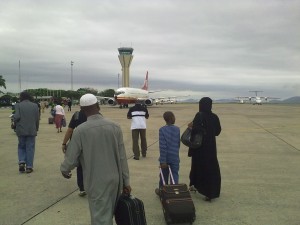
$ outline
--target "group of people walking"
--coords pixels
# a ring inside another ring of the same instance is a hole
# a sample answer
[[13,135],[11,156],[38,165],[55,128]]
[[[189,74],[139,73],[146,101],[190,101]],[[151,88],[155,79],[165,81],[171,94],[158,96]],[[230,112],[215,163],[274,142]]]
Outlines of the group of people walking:
[[[127,195],[131,193],[128,164],[123,139],[123,134],[119,125],[103,117],[96,97],[91,94],[85,94],[80,99],[81,112],[75,112],[70,122],[62,144],[62,151],[66,154],[60,168],[63,177],[70,179],[72,170],[77,166],[77,181],[80,191],[79,196],[87,195],[90,209],[92,225],[101,224],[111,224],[118,197],[122,193]],[[190,190],[194,190],[205,196],[205,200],[209,201],[220,196],[221,180],[220,170],[217,156],[216,137],[221,133],[221,126],[218,116],[212,112],[212,100],[207,97],[200,99],[199,109],[192,122],[187,126],[192,130],[192,134],[198,131],[200,124],[205,128],[202,145],[197,149],[190,148],[188,154],[191,158],[190,183]],[[35,138],[39,127],[39,117],[37,105],[31,103],[29,94],[25,92],[20,95],[21,102],[17,104],[15,117],[17,134],[19,139],[18,152],[20,172],[33,172],[33,163]],[[176,118],[173,112],[167,111],[163,115],[166,124],[159,129],[159,147],[160,151],[159,164],[167,181],[170,165],[175,183],[179,183],[179,170],[180,128],[175,125]],[[146,121],[149,117],[148,109],[138,102],[127,112],[127,118],[132,120],[131,124],[134,160],[139,160],[141,155],[146,158],[147,153],[146,130]],[[140,135],[141,141],[141,153],[138,142]],[[162,185],[161,179],[158,184],[158,190]]]

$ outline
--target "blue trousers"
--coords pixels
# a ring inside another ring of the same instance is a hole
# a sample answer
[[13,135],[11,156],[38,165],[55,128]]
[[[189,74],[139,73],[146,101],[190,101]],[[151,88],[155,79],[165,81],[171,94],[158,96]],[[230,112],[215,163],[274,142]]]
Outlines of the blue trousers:
[[[174,180],[175,184],[178,184],[179,178],[179,164],[167,164],[170,166]],[[163,168],[162,171],[166,184],[169,184],[169,168]],[[159,187],[163,186],[163,184],[162,179],[160,174],[160,176]],[[171,184],[171,179],[170,182]]]
[[35,140],[36,136],[18,136],[19,143],[18,144],[18,154],[19,164],[24,163],[26,164],[26,168],[33,168],[33,163],[35,151]]

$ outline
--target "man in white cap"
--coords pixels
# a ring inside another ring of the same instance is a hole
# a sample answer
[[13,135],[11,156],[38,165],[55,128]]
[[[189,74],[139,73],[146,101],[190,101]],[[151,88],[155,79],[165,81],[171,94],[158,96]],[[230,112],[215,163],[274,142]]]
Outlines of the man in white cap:
[[80,99],[80,103],[81,109],[87,117],[87,121],[81,124],[75,129],[65,155],[65,159],[60,168],[63,176],[66,178],[72,177],[70,171],[76,167],[80,161],[83,169],[84,179],[84,184],[88,198],[91,216],[91,225],[112,225],[114,211],[118,198],[121,193],[130,194],[131,190],[129,182],[129,172],[123,139],[123,135],[120,126],[109,120],[104,118],[99,112],[100,108],[96,97],[91,94],[85,94]]

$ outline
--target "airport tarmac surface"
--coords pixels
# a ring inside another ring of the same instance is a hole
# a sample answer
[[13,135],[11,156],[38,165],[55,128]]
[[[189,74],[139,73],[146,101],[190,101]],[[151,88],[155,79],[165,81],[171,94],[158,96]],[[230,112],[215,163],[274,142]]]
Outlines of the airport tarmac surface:
[[[265,104],[260,106],[247,104],[213,104],[213,111],[219,116],[223,130],[217,139],[218,157],[220,165],[222,178],[221,197],[209,203],[203,200],[203,196],[197,193],[191,193],[196,209],[196,218],[194,225],[300,225],[300,105],[291,105]],[[79,197],[76,182],[76,173],[74,169],[72,178],[68,180],[62,177],[59,169],[64,156],[61,150],[61,145],[66,129],[61,133],[57,133],[53,125],[48,125],[49,109],[42,113],[39,130],[36,142],[36,150],[34,162],[34,172],[30,174],[19,174],[17,160],[17,137],[11,129],[9,116],[12,111],[8,108],[0,108],[0,170],[0,225],[90,225],[90,215],[86,197]],[[182,133],[199,108],[197,104],[155,105],[148,108],[150,116],[147,122],[147,134],[148,150],[147,157],[137,161],[132,159],[130,121],[126,117],[127,109],[121,109],[117,107],[101,106],[101,113],[121,125],[127,154],[131,178],[132,194],[144,202],[148,225],[165,225],[161,204],[154,191],[158,184],[158,129],[165,124],[162,117],[163,112],[170,110],[174,112],[176,117],[176,125],[180,127]],[[181,144],[180,153],[180,182],[189,184],[190,158],[187,157],[187,147]],[[73,107],[72,112],[66,112],[67,123],[78,107]]]

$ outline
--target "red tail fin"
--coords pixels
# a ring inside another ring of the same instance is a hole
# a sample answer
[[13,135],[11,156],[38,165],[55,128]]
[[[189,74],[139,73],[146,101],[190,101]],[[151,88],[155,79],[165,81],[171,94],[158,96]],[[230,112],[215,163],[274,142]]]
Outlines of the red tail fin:
[[148,72],[147,70],[146,77],[144,83],[142,87],[143,90],[148,90]]

